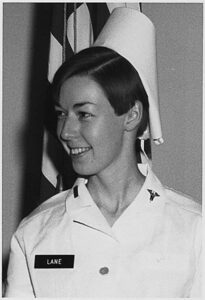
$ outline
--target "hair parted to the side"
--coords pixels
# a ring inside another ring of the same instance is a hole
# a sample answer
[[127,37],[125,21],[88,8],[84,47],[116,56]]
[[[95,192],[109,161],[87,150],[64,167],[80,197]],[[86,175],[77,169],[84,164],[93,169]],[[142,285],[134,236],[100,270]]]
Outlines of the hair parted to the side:
[[74,55],[58,69],[54,77],[52,85],[52,90],[54,101],[58,102],[61,87],[66,80],[74,76],[88,76],[96,82],[102,89],[115,112],[119,116],[128,112],[130,108],[134,106],[136,100],[140,101],[143,106],[143,114],[141,123],[136,136],[141,136],[146,128],[148,120],[148,110],[149,108],[148,97],[138,73],[132,65],[123,57],[116,52],[106,47],[91,47],[83,50]]

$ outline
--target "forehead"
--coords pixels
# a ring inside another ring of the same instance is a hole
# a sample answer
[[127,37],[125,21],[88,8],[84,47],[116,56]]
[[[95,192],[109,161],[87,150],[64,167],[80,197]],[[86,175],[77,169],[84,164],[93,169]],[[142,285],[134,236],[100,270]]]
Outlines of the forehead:
[[109,103],[102,88],[101,88],[99,84],[94,81],[91,77],[87,76],[74,76],[65,81],[62,86],[60,90],[60,95],[59,100],[61,105],[71,105],[82,102],[90,102],[94,104],[102,104],[106,101],[109,105]]

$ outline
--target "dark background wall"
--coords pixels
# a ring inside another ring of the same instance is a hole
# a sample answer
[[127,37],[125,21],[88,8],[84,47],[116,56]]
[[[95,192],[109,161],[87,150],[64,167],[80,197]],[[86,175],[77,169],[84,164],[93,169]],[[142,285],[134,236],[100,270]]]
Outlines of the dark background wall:
[[[3,3],[3,183],[3,196],[2,200],[3,222],[3,261],[6,266],[11,236],[18,224],[21,218],[37,205],[40,194],[40,172],[44,113],[46,109],[45,101],[47,90],[47,83],[46,79],[47,69],[51,4],[47,3]],[[153,166],[154,170],[165,184],[190,195],[197,201],[201,201],[202,144],[202,19],[203,5],[186,3],[143,3],[142,9],[145,14],[153,20],[157,30],[157,50],[159,81],[160,104],[163,132],[165,143],[161,146],[153,146]]]
[[2,202],[3,220],[3,262],[7,261],[9,245],[11,236],[20,220],[36,206],[40,195],[40,178],[42,149],[43,123],[45,107],[45,101],[47,93],[47,69],[48,57],[50,16],[51,8],[50,4],[24,3],[4,3],[3,6],[3,197]]

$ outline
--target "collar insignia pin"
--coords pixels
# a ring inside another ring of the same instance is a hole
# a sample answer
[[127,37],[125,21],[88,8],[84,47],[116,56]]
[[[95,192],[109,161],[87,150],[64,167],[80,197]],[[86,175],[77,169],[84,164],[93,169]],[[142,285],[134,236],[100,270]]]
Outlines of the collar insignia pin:
[[78,185],[74,186],[73,190],[74,198],[77,198],[79,196],[78,191],[78,186],[76,186]]
[[153,201],[155,197],[159,197],[160,195],[156,192],[152,190],[148,189],[147,189],[150,194],[150,201]]

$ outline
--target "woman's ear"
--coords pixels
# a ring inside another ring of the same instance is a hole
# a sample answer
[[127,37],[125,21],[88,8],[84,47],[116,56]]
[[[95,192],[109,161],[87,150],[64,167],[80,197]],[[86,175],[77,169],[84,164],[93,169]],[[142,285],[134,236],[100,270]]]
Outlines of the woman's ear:
[[131,131],[137,128],[138,127],[140,123],[142,118],[143,108],[142,104],[141,102],[137,100],[134,105],[127,113],[125,119],[125,130],[127,131]]

